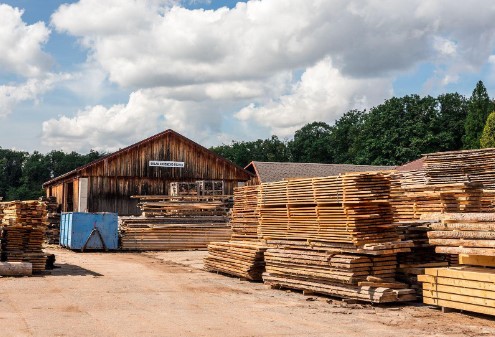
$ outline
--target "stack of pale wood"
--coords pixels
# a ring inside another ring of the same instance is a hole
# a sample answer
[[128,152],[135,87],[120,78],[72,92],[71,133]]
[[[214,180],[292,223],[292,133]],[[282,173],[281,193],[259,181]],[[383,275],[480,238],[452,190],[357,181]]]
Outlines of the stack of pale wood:
[[260,235],[265,239],[304,240],[309,241],[314,245],[344,248],[357,251],[392,249],[395,243],[397,249],[406,248],[398,235],[392,222],[392,209],[389,201],[390,191],[390,179],[387,175],[378,173],[355,173],[338,176],[321,178],[295,179],[286,182],[266,183],[261,185],[260,190],[259,210],[260,214]]
[[463,254],[476,255],[495,256],[495,213],[446,213],[439,215],[440,222],[431,224],[432,231],[428,232],[429,243],[436,246],[436,252],[446,254]]
[[265,268],[264,253],[267,247],[257,237],[259,212],[257,208],[259,195],[258,190],[258,186],[244,186],[234,189],[234,205],[230,223],[232,227],[232,239],[228,242],[214,242],[208,246],[208,255],[204,260],[206,270],[214,272],[219,272],[239,277],[250,280],[261,281]]
[[205,269],[214,272],[219,272],[240,277],[244,279],[258,281],[262,279],[262,274],[265,270],[264,253],[267,246],[252,240],[247,241],[212,242],[208,246],[208,255],[204,260]]
[[399,253],[397,257],[398,261],[397,276],[397,280],[408,284],[410,288],[415,289],[418,298],[421,298],[422,292],[421,282],[418,281],[418,275],[424,274],[425,268],[449,266],[451,263],[450,255],[438,254],[435,253],[435,247],[429,244],[427,233],[432,230],[430,221],[424,221],[419,220],[415,221],[396,223],[398,233],[405,240],[411,241],[415,244],[410,253]]
[[462,183],[457,183],[430,185],[417,185],[404,187],[406,196],[412,201],[414,213],[412,219],[420,219],[421,217],[431,213],[458,212],[470,212],[491,211],[483,209],[482,198],[484,194],[483,189],[483,185],[479,183],[464,182]]
[[56,197],[42,197],[38,200],[45,204],[47,212],[47,223],[45,235],[45,242],[49,244],[59,244],[60,238],[60,223],[61,215],[58,211],[58,205]]
[[232,196],[227,195],[211,196],[186,196],[144,195],[142,196],[133,196],[131,197],[139,199],[138,207],[141,209],[145,217],[161,217],[212,216],[225,216],[232,206]]
[[32,269],[34,273],[44,271],[46,263],[46,254],[42,251],[42,247],[46,225],[46,208],[45,204],[37,201],[16,201],[3,203],[3,216],[1,230],[1,260],[8,262],[28,262],[32,263]]
[[413,289],[407,289],[407,285],[395,281],[398,252],[409,252],[413,242],[402,241],[394,226],[390,198],[390,174],[368,172],[347,174],[330,177],[299,179],[292,179],[285,182],[261,184],[259,205],[260,217],[260,235],[269,247],[265,253],[266,271],[263,275],[264,282],[274,287],[297,289],[330,295],[380,303],[412,300],[416,298]]
[[431,225],[432,231],[428,232],[429,243],[436,246],[435,252],[445,254],[458,254],[461,267],[439,268],[428,268],[423,275],[418,276],[419,281],[423,282],[423,299],[424,303],[450,308],[495,315],[495,289],[493,285],[495,278],[495,229],[495,213],[445,213],[430,216],[441,220]]
[[123,250],[192,250],[207,249],[208,243],[216,241],[229,241],[232,232],[228,222],[228,215],[232,202],[232,196],[132,196],[139,199],[139,204],[143,212],[144,217],[121,218],[120,224],[121,246]]
[[259,213],[257,209],[258,197],[258,186],[242,186],[234,189],[234,204],[232,210],[230,224],[232,228],[232,235],[231,240],[236,241],[258,241],[258,223]]
[[492,189],[495,188],[495,149],[478,149],[470,150],[433,153],[425,155],[424,164],[424,168],[430,184],[461,183],[467,181],[482,183],[486,188]]
[[139,220],[135,219],[130,221],[122,220],[120,229],[121,239],[121,248],[124,250],[135,250],[139,251],[154,250],[160,251],[177,250],[197,250],[206,249],[209,243],[216,241],[229,241],[232,231],[226,222],[199,222],[184,223],[178,220],[172,221],[150,222],[144,218]]
[[480,313],[484,314],[495,315],[495,270],[482,267],[464,266],[459,267],[439,268],[427,268],[424,275],[419,275],[419,279],[423,284],[423,302],[426,304]]

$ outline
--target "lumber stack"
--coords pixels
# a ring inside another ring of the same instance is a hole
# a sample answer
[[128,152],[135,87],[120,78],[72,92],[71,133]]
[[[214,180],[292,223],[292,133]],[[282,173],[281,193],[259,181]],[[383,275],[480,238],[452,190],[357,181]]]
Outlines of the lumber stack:
[[45,270],[46,260],[46,256],[42,250],[42,247],[46,225],[46,205],[36,200],[34,201],[16,201],[3,203],[3,216],[1,230],[1,260],[5,262],[30,262],[34,273]]
[[430,184],[462,183],[466,181],[477,182],[482,184],[487,188],[491,189],[495,188],[495,149],[491,148],[487,149],[481,149],[445,152],[434,153],[425,155],[424,164],[424,169]]
[[162,251],[175,250],[197,250],[206,249],[210,242],[219,241],[229,241],[232,232],[226,222],[216,223],[181,223],[177,220],[172,223],[149,223],[145,218],[140,222],[127,223],[125,219],[122,221],[120,230],[121,238],[121,248],[124,250],[145,251],[150,250]]
[[415,300],[414,290],[407,289],[407,285],[396,282],[397,253],[410,251],[413,242],[402,241],[392,222],[392,211],[390,203],[390,177],[386,174],[369,172],[346,174],[330,177],[299,179],[261,185],[259,203],[260,221],[259,234],[269,247],[265,252],[266,271],[263,275],[264,282],[273,287],[296,289],[335,296],[380,303]]
[[207,271],[220,272],[225,274],[237,276],[248,280],[257,281],[262,280],[262,274],[265,270],[264,254],[267,247],[259,242],[249,241],[212,242],[208,246],[208,255],[204,260],[205,268]]
[[390,191],[390,179],[386,175],[377,173],[355,173],[332,177],[301,179],[282,182],[262,184],[260,188],[259,208],[260,216],[260,236],[265,239],[303,240],[322,247],[339,248],[357,251],[369,251],[401,249],[406,248],[397,233],[392,223],[392,209],[389,201]]
[[121,246],[123,250],[187,250],[206,249],[209,243],[215,241],[229,241],[232,232],[228,222],[228,214],[232,205],[231,196],[132,196],[138,200],[144,216],[139,217],[121,218],[120,223]]
[[405,187],[406,195],[412,201],[414,210],[413,219],[419,219],[423,216],[429,213],[478,212],[483,211],[483,205],[482,201],[483,193],[483,185],[479,183],[464,182],[462,183],[457,183],[430,185],[416,185]]
[[410,253],[399,253],[397,257],[398,261],[397,275],[396,279],[401,282],[408,284],[410,288],[415,289],[419,299],[422,295],[422,289],[421,284],[418,280],[418,275],[424,274],[425,268],[436,267],[450,266],[453,262],[450,255],[438,254],[435,253],[435,247],[429,243],[427,233],[432,230],[430,221],[418,221],[401,222],[396,224],[397,231],[401,237],[414,243]]
[[446,254],[467,254],[472,255],[495,256],[495,213],[446,213],[439,215],[440,222],[431,224],[432,231],[428,232],[429,243],[436,246],[436,252]]
[[45,204],[47,212],[47,222],[45,234],[45,242],[49,244],[59,244],[60,238],[60,223],[61,215],[58,211],[58,205],[56,197],[42,197],[38,200]]
[[426,304],[474,312],[491,315],[495,315],[495,270],[478,267],[466,266],[458,266],[460,267],[440,268],[429,268],[425,270],[425,274],[417,276],[423,284],[423,302]]
[[240,187],[234,188],[234,202],[232,210],[230,224],[232,228],[232,241],[258,241],[258,223],[259,213],[257,208],[258,198],[258,186],[244,186]]
[[311,250],[301,250],[282,248],[270,248],[265,252],[266,272],[262,275],[265,283],[275,288],[286,288],[295,289],[334,296],[378,303],[415,300],[414,290],[407,289],[407,285],[395,281],[396,260],[395,255],[374,256],[363,256],[352,254],[332,254],[327,251]]
[[227,195],[211,196],[188,196],[144,195],[142,196],[134,196],[130,197],[139,199],[138,207],[142,210],[144,216],[149,218],[154,217],[184,217],[188,216],[192,217],[199,216],[223,216],[228,213],[232,205],[232,196]]
[[245,186],[234,189],[234,204],[230,224],[232,227],[232,236],[230,242],[217,242],[211,243],[208,247],[208,255],[204,260],[206,270],[240,277],[246,279],[256,281],[261,281],[265,268],[264,253],[266,249],[266,245],[262,244],[257,236],[259,221],[258,222],[259,213],[257,207],[258,204],[259,190],[258,186]]

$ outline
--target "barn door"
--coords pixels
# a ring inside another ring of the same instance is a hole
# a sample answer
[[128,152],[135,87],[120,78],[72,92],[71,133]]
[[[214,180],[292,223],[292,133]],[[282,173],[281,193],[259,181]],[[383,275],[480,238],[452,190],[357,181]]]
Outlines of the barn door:
[[79,178],[78,200],[78,212],[87,212],[88,210],[88,178]]

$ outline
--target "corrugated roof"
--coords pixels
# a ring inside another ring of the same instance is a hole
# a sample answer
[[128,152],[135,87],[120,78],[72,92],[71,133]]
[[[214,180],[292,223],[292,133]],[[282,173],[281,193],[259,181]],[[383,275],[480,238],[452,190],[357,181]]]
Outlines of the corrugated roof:
[[270,162],[265,162],[253,161],[245,168],[257,175],[261,183],[279,181],[290,178],[298,178],[321,177],[337,175],[342,173],[353,172],[376,171],[393,170],[395,166],[351,165],[353,164],[331,164],[309,163]]

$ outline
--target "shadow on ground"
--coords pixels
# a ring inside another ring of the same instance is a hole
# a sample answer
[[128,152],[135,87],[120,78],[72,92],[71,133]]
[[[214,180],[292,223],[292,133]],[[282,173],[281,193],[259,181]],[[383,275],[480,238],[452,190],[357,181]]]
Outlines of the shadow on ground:
[[56,276],[102,276],[104,275],[81,267],[76,265],[64,263],[58,264],[59,263],[55,264],[55,269],[52,270],[51,275]]

